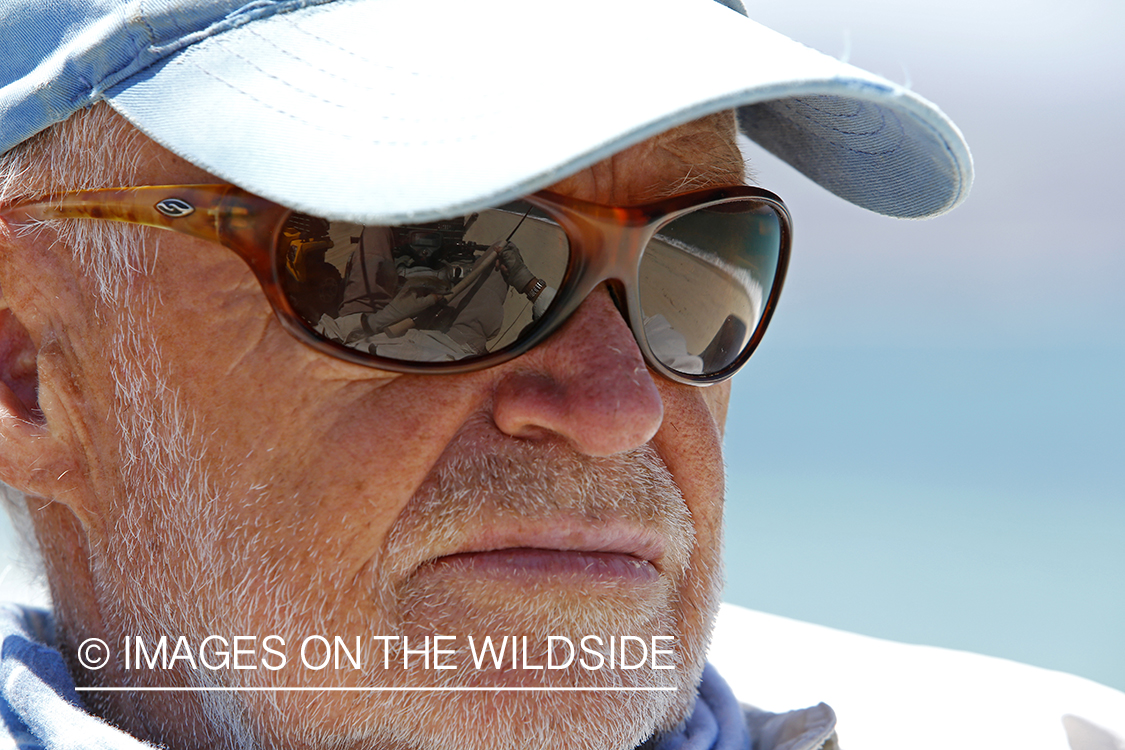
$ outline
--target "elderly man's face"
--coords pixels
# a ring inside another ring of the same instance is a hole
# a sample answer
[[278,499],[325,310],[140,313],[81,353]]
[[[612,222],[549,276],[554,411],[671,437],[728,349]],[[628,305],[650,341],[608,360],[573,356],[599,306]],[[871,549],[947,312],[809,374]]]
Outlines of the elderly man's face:
[[[90,700],[130,731],[183,745],[254,735],[279,746],[308,746],[331,739],[341,747],[632,747],[655,729],[673,727],[691,705],[717,599],[722,478],[719,440],[727,387],[692,388],[650,374],[625,323],[604,288],[591,296],[559,332],[538,348],[507,364],[468,375],[410,376],[377,371],[330,359],[298,343],[279,327],[250,271],[231,251],[200,241],[147,229],[143,261],[117,306],[96,302],[91,280],[46,236],[19,250],[37,263],[6,264],[1,282],[39,355],[39,398],[59,479],[34,485],[56,502],[37,512],[61,623],[71,646],[92,635],[118,645],[124,636],[257,637],[258,664],[265,635],[283,637],[289,658],[285,669],[200,671],[215,684],[253,686],[410,687],[676,687],[676,692],[381,692],[152,694]],[[716,116],[676,129],[561,182],[554,191],[622,206],[692,186],[741,183],[741,165],[728,116]],[[527,635],[526,665],[544,664],[547,637],[674,636],[674,670],[472,668],[467,641]],[[455,671],[403,666],[394,649],[385,670],[380,636],[408,637],[413,649],[434,635],[453,636]],[[363,641],[365,666],[311,670],[298,660],[301,640],[316,635]],[[138,185],[216,181],[146,140]],[[173,673],[120,670],[120,657],[109,671],[93,674],[74,668],[79,683],[107,679],[137,684],[199,684],[183,661]]]

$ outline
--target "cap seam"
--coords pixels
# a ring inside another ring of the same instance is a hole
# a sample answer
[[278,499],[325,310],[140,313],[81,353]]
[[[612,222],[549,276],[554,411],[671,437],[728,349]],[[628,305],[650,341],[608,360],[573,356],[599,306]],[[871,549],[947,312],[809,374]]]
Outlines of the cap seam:
[[[222,40],[217,38],[212,42],[227,53],[241,60],[249,67],[260,72],[263,76],[280,84],[286,88],[307,98],[321,102],[337,109],[344,110],[344,104],[330,100],[307,89],[295,85],[291,82],[265,69],[249,58],[232,49],[229,45],[223,44]],[[236,91],[242,91],[241,88],[216,76],[211,77],[221,81]],[[206,73],[210,73],[193,60],[192,65]],[[292,58],[298,62],[308,64],[300,58]],[[279,109],[275,111],[283,111]]]
[[[364,55],[359,54],[353,50],[344,47],[334,40],[322,36],[291,22],[291,19],[286,19],[289,20],[288,26],[297,32],[316,40],[362,62],[386,69],[394,72],[402,73],[404,69],[386,64],[381,64]],[[417,76],[421,74],[414,70],[405,71],[410,75]],[[294,59],[301,60],[302,58],[293,56]],[[332,0],[325,0],[326,3]]]
[[[934,136],[941,145],[950,161],[956,168],[954,177],[956,194],[939,210],[926,216],[933,217],[947,212],[961,203],[967,196],[965,170],[967,166],[970,174],[972,169],[971,153],[966,149],[967,164],[963,164],[957,153],[953,148],[950,140],[945,137],[942,130],[936,127],[930,119],[917,113],[921,106],[916,94],[912,96],[904,89],[890,89],[898,103],[902,104],[901,109],[909,113],[912,118]],[[927,103],[926,111],[931,115],[935,114],[945,122],[947,128],[960,136],[960,131],[954,123],[932,103]],[[913,218],[927,218],[925,217],[909,217]]]
[[[397,91],[377,88],[368,84],[358,86],[352,81],[291,52],[268,37],[252,29],[246,29],[245,33],[250,34],[272,48],[276,52],[284,55],[295,63],[300,64],[311,70],[325,75],[361,91],[376,93],[387,96],[398,96]],[[308,89],[297,86],[263,68],[252,59],[233,50],[219,35],[210,41],[268,77],[285,85],[295,91],[336,107],[345,106],[340,103],[318,95]],[[358,55],[318,35],[309,33],[299,26],[292,25],[293,29],[321,42],[362,62],[395,74],[421,77],[420,72],[384,64],[378,64],[368,58]],[[395,118],[381,113],[380,118],[388,121],[411,122],[417,119]],[[458,120],[446,120],[450,122],[464,122],[465,118]]]
[[326,4],[337,0],[282,0],[247,11],[245,6],[212,22],[205,27],[185,34],[178,34],[163,41],[151,21],[152,13],[146,13],[142,6],[144,0],[138,3],[138,17],[151,42],[129,58],[124,64],[102,76],[96,83],[90,84],[89,93],[79,97],[78,101],[85,100],[87,104],[105,96],[105,92],[126,80],[160,63],[183,49],[265,17],[276,16],[313,6]]
[[[183,64],[190,64],[204,75],[255,102],[294,121],[311,127],[320,132],[350,141],[390,146],[407,147],[454,144],[470,142],[477,139],[474,137],[462,137],[421,141],[387,140],[372,139],[368,138],[359,139],[350,132],[330,130],[316,123],[298,116],[294,113],[277,107],[226,80],[192,60],[185,60]],[[340,108],[344,105],[326,100],[321,100],[330,105]],[[409,122],[404,119],[400,122]]]
[[[937,209],[920,216],[901,217],[896,214],[887,214],[901,218],[921,219],[934,217],[946,213],[961,203],[967,196],[965,166],[971,174],[971,154],[965,153],[969,163],[964,164],[941,129],[935,126],[928,117],[918,114],[919,104],[915,99],[918,95],[901,88],[888,86],[864,80],[850,80],[836,77],[817,81],[806,81],[802,88],[807,89],[817,84],[834,83],[852,92],[857,99],[907,114],[939,143],[950,164],[954,166],[950,195]],[[774,100],[799,99],[803,96],[821,95],[836,96],[842,95],[835,92],[806,93],[796,92],[783,96],[767,96],[755,102],[750,102],[739,106],[751,106]],[[924,111],[931,115],[937,113],[954,132],[959,133],[955,125],[932,103]],[[884,97],[876,99],[868,95],[869,91],[883,92]],[[822,138],[816,134],[806,130],[813,137]]]
[[[966,185],[965,171],[967,166],[970,176],[972,171],[972,158],[967,149],[965,155],[968,160],[967,164],[963,164],[949,141],[937,127],[926,118],[918,115],[914,109],[919,105],[912,97],[904,96],[899,91],[898,96],[905,104],[904,109],[908,113],[939,141],[951,164],[955,166],[954,182],[955,194],[943,204],[941,208],[924,216],[908,217],[917,219],[934,217],[948,212],[965,200],[969,194]],[[959,135],[958,127],[934,105],[930,104],[931,109],[946,121],[947,126]]]
[[[287,48],[277,44],[273,40],[254,29],[247,29],[246,33],[250,34],[264,43],[268,44],[279,53],[284,55],[295,62],[300,63],[311,69],[354,87],[354,82],[329,70],[322,66],[314,65],[308,60],[294,54]],[[347,53],[352,57],[367,63],[375,64],[372,61],[355,54],[338,45],[334,45],[335,50]],[[401,73],[400,69],[387,65],[379,65],[386,70]],[[313,38],[323,42],[329,42],[316,35],[308,34]],[[369,85],[365,85],[362,90],[370,91],[376,90]],[[291,28],[298,31],[305,32],[300,26],[292,25]],[[415,71],[410,75],[418,75]]]
[[[882,150],[867,150],[832,141],[816,132],[813,127],[804,129],[810,136],[823,142],[851,153],[872,156],[883,156],[896,153],[900,150],[895,145]],[[846,136],[874,136],[886,129],[886,116],[889,111],[880,108],[879,115],[882,125],[879,129],[858,133],[849,132],[814,120],[806,115],[789,110],[795,118],[799,118],[811,123],[815,123],[818,129],[823,129]],[[779,101],[784,103],[790,101],[804,103],[808,101],[801,97],[788,97]],[[822,112],[825,110],[816,110]]]
[[157,41],[157,34],[155,29],[149,22],[145,7],[146,0],[138,0],[138,16],[140,21],[149,34],[149,48]]

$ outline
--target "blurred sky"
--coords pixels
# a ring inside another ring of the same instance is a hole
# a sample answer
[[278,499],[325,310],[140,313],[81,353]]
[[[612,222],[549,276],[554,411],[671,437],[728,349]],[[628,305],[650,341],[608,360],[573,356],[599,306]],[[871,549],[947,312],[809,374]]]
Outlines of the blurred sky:
[[968,202],[949,215],[924,222],[887,220],[843,203],[765,153],[756,158],[758,183],[785,198],[795,218],[794,258],[778,314],[749,368],[737,377],[728,430],[728,600],[742,605],[881,637],[971,650],[1077,673],[1125,691],[1125,260],[1122,123],[1125,119],[1125,3],[1114,0],[1056,3],[965,0],[929,4],[876,1],[783,3],[746,0],[752,17],[811,46],[909,86],[941,107],[963,130],[973,151],[978,176]]

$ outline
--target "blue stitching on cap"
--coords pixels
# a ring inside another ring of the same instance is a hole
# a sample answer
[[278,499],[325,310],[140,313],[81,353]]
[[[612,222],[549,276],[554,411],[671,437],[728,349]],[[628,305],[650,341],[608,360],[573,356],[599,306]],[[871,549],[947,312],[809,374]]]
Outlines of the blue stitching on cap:
[[194,61],[189,61],[191,65],[210,78],[247,98],[296,122],[310,126],[316,130],[347,140],[381,145],[411,147],[439,144],[456,144],[469,142],[477,140],[477,136],[467,137],[463,136],[436,140],[414,141],[392,141],[358,137],[349,131],[340,131],[330,130],[319,124],[300,117],[290,111],[281,109],[238,87],[209,70],[200,66]]

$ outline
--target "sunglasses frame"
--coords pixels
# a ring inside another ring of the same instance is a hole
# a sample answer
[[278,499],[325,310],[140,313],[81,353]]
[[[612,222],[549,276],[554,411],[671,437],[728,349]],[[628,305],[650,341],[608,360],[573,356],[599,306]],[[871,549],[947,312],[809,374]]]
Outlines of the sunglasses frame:
[[[569,242],[570,258],[553,303],[524,341],[467,361],[413,363],[379,357],[321,337],[295,310],[282,290],[276,241],[290,215],[297,212],[231,185],[162,185],[63,192],[17,201],[0,208],[0,219],[36,221],[67,219],[95,219],[130,223],[166,229],[222,245],[238,254],[253,272],[282,326],[298,340],[325,354],[357,364],[394,372],[455,374],[482,370],[518,357],[544,341],[566,321],[599,285],[606,282],[649,367],[677,383],[706,385],[726,380],[745,364],[761,340],[776,307],[787,270],[791,244],[791,218],[781,199],[767,190],[741,185],[689,192],[642,205],[627,207],[607,206],[545,191],[521,199],[544,212],[561,226]],[[754,201],[768,205],[779,218],[780,242],[774,280],[750,340],[736,359],[715,373],[692,375],[667,368],[651,351],[644,331],[638,275],[643,252],[652,236],[662,227],[693,211],[741,201]]]

